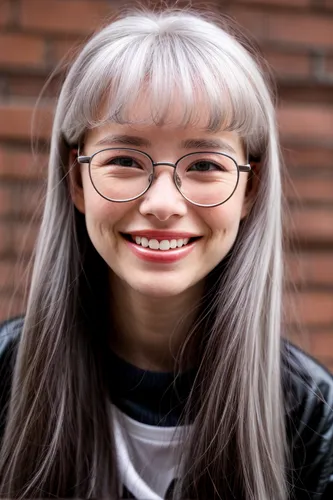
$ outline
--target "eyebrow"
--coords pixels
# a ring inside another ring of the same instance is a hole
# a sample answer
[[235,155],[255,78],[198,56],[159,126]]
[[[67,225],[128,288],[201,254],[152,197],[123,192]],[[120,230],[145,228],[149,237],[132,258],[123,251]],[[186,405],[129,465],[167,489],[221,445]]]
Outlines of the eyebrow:
[[[186,139],[180,143],[181,148],[186,149],[220,149],[224,151],[232,154],[236,154],[235,150],[230,144],[223,140],[219,138],[209,139],[200,138],[196,139]],[[126,135],[122,134],[120,135],[110,135],[106,136],[100,140],[94,145],[99,146],[111,146],[115,144],[120,144],[125,146],[144,147],[149,147],[153,144],[148,140],[144,138],[138,136]]]

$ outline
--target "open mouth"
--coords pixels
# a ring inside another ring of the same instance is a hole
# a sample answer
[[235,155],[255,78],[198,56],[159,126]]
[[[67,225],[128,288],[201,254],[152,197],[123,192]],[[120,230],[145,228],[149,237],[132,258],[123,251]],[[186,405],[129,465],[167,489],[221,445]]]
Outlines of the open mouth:
[[200,239],[200,237],[172,239],[168,240],[167,239],[159,240],[153,238],[149,239],[146,237],[134,236],[130,234],[121,233],[126,240],[139,246],[153,250],[167,251],[181,248],[188,245],[196,240]]

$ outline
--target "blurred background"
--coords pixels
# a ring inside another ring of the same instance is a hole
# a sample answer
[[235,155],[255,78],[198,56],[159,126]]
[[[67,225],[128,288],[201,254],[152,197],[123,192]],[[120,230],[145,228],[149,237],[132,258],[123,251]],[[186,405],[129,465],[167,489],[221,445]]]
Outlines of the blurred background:
[[[333,0],[216,0],[204,5],[234,17],[256,41],[270,64],[277,83],[278,99],[278,119],[289,180],[284,186],[291,218],[289,225],[290,246],[286,256],[288,279],[286,290],[287,315],[291,339],[320,360],[333,372]],[[37,100],[47,79],[63,59],[69,65],[77,47],[117,9],[139,3],[108,0],[0,0],[0,321],[24,312],[24,295],[29,279],[30,259],[38,228],[45,190],[48,143],[52,120],[53,109],[63,72],[58,68],[42,97]],[[33,134],[39,143],[33,153],[31,142],[33,117],[35,122]],[[181,2],[164,1],[165,5],[185,5]],[[199,7],[205,3],[192,0],[192,6]]]

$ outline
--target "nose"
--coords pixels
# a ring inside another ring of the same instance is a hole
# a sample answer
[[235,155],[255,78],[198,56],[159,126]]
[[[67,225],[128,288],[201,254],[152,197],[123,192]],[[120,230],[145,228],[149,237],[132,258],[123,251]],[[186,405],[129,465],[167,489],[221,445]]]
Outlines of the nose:
[[185,200],[177,189],[173,179],[173,168],[166,166],[159,166],[155,168],[155,176],[152,184],[142,199],[139,210],[142,215],[146,216],[150,215],[155,217],[160,221],[166,221],[174,216],[180,217],[185,215],[187,211],[187,204]]

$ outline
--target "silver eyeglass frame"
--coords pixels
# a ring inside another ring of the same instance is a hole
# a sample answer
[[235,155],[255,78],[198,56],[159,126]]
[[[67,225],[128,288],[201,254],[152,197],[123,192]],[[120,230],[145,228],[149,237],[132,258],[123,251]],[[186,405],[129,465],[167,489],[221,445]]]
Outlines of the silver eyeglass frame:
[[[110,202],[123,203],[136,200],[145,194],[151,186],[155,177],[154,172],[155,167],[164,165],[172,167],[174,169],[173,178],[174,183],[179,193],[189,202],[196,206],[207,208],[212,208],[224,204],[232,197],[236,190],[239,183],[240,172],[250,172],[252,169],[250,164],[239,165],[233,157],[225,153],[209,151],[200,151],[184,155],[178,159],[176,163],[166,162],[154,162],[150,155],[140,150],[133,148],[119,147],[121,148],[104,148],[96,152],[89,156],[80,155],[80,148],[78,148],[77,162],[81,164],[89,164],[89,177],[94,188],[99,195]],[[218,154],[228,158],[233,161],[237,169],[237,181],[234,189],[227,199],[221,202],[209,205],[197,203],[187,198],[181,191],[177,181],[177,166],[180,161],[187,157],[198,153],[203,154]],[[103,195],[96,187],[93,181],[91,173],[91,162],[95,155],[96,155],[103,151],[113,151],[111,150],[130,151],[142,154],[148,158],[152,165],[152,169],[153,173],[150,177],[148,186],[137,196],[123,200],[114,200]]]

